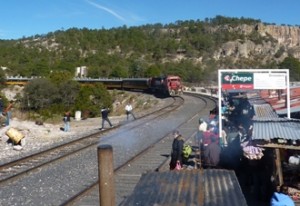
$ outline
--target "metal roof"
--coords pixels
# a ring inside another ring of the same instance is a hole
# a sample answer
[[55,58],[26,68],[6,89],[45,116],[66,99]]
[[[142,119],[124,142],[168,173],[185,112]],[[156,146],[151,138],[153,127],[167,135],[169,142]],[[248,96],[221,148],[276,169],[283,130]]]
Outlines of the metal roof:
[[253,105],[255,116],[254,115],[253,120],[268,120],[276,118],[278,118],[278,116],[277,114],[271,106],[272,105],[266,104],[255,104]]
[[[287,109],[285,108],[281,109],[276,109],[276,113],[279,115],[282,115],[287,114]],[[300,112],[300,106],[295,106],[297,107],[290,107],[290,113]]]
[[261,97],[259,93],[257,92],[253,92],[251,93],[247,93],[247,98],[250,105],[259,104],[266,104],[267,102],[262,98]]
[[248,101],[250,105],[259,104],[266,104],[267,103],[264,99],[258,98],[250,98],[252,99],[248,99]]
[[194,206],[240,206],[247,205],[246,201],[234,172],[229,170],[219,170],[215,169],[203,170],[194,170],[171,171],[163,172],[151,172],[143,174],[139,182],[136,186],[131,196],[126,199],[122,205],[130,206],[135,205],[151,206],[155,205],[174,206],[187,206],[185,205]]
[[277,119],[261,121],[253,121],[253,134],[252,139],[255,140],[265,140],[269,141],[269,140],[278,138],[282,139],[291,140],[300,140],[300,122],[299,120],[291,119],[279,118]]

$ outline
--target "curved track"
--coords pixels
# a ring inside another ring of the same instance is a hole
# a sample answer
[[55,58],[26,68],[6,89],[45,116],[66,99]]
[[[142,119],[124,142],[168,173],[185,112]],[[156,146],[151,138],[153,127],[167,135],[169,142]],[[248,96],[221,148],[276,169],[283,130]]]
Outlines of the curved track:
[[[123,201],[131,194],[135,186],[138,182],[142,174],[148,171],[164,171],[170,169],[168,168],[170,149],[170,145],[172,145],[173,137],[168,134],[164,136],[156,142],[125,163],[114,170],[115,174],[116,201],[116,205],[122,205]],[[98,181],[96,181],[90,185],[83,191],[67,201],[62,204],[64,205],[95,205],[99,204],[99,198]],[[201,96],[196,94],[192,94],[189,96],[193,96],[202,100],[203,102],[202,107],[199,112],[195,115],[206,113],[216,106],[216,101],[214,98]],[[188,169],[197,169],[197,157],[194,155],[190,160]],[[185,139],[190,144],[194,144],[194,139],[195,133],[194,133]],[[182,123],[183,126],[185,123]]]
[[[141,175],[144,171],[163,170],[168,169],[169,155],[173,138],[169,134],[174,128],[178,127],[185,137],[194,137],[198,123],[198,116],[207,115],[211,109],[215,107],[215,102],[207,98],[202,98],[186,97],[184,106],[180,103],[174,103],[158,112],[146,116],[140,119],[110,130],[105,130],[104,133],[98,134],[94,144],[86,142],[81,145],[82,149],[74,149],[72,153],[63,156],[62,158],[55,160],[60,153],[53,153],[50,155],[52,163],[38,166],[26,171],[20,170],[23,174],[3,180],[0,184],[1,188],[1,196],[0,205],[10,205],[14,204],[23,205],[25,200],[27,205],[99,205],[99,199],[97,183],[97,167],[95,150],[100,138],[100,143],[113,145],[114,151],[114,156],[116,188],[116,203],[120,204],[131,194],[134,187]],[[34,163],[25,161],[23,168]],[[92,145],[88,147],[85,147],[87,143]],[[39,162],[38,157],[35,161]],[[192,141],[192,138],[186,141]],[[64,149],[67,151],[72,149]],[[51,156],[55,156],[54,160]]]
[[[93,147],[99,143],[99,136],[104,133],[117,129],[121,125],[117,125],[116,127],[104,131],[98,132],[58,146],[49,149],[14,161],[1,165],[0,166],[0,186],[6,183],[9,183],[23,177],[24,175],[28,175],[32,172],[42,167],[48,166],[53,162],[62,160],[67,157],[74,154],[78,153],[83,150]],[[183,99],[180,97],[174,97],[174,101],[169,105],[161,109],[149,114],[143,116],[138,118],[149,118],[149,121],[171,112],[183,104]],[[138,124],[131,128],[132,129],[139,126]]]

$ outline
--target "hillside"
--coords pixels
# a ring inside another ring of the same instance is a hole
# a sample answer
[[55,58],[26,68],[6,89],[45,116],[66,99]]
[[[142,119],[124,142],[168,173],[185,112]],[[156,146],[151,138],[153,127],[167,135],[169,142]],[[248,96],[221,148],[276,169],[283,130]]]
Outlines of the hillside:
[[[127,28],[123,27],[107,30],[103,29],[95,30],[73,28],[65,31],[60,30],[43,35],[38,35],[14,41],[0,41],[0,65],[5,68],[9,68],[5,72],[10,75],[33,76],[47,76],[53,71],[68,71],[73,74],[77,66],[88,66],[88,77],[143,77],[156,76],[164,74],[178,74],[187,82],[208,82],[216,79],[216,69],[225,68],[235,69],[242,68],[287,68],[292,70],[296,73],[300,73],[300,43],[300,27],[283,25],[279,26],[263,23],[259,20],[242,18],[241,19],[216,16],[215,18],[202,21],[197,20],[179,21],[165,25],[158,24]],[[299,76],[292,75],[293,80],[300,80]]]

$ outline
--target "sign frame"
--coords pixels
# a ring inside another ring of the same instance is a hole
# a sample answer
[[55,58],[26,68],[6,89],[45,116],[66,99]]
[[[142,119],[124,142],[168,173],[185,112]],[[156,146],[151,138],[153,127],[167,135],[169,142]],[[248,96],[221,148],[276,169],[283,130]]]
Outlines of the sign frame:
[[[287,118],[291,119],[289,118],[291,117],[290,110],[290,88],[289,73],[289,69],[219,69],[218,72],[218,98],[219,118],[219,135],[221,138],[222,130],[222,116],[221,112],[222,96],[222,74],[225,73],[253,73],[253,77],[255,77],[255,75],[264,74],[282,74],[286,76],[285,86],[283,82],[281,85],[280,84],[278,89],[283,89],[284,86],[287,91],[286,93],[287,95],[287,100],[286,98],[287,104]],[[254,78],[253,82],[254,85],[252,90],[257,90],[255,85],[255,80]],[[275,89],[274,85],[270,84],[271,85],[269,89]],[[267,87],[263,89],[268,89],[268,85]],[[259,87],[259,86],[260,85],[256,86]]]

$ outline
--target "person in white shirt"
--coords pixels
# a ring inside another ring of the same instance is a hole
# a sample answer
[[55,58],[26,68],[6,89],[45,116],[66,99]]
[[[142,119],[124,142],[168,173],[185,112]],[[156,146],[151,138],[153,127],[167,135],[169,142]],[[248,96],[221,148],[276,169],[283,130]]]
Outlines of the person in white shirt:
[[208,127],[207,123],[201,118],[199,120],[199,125],[197,134],[197,138],[199,149],[200,147],[200,146],[202,142],[203,136],[203,132],[206,132]]
[[132,111],[133,109],[131,104],[129,103],[128,103],[125,108],[127,117],[127,120],[129,120],[129,115],[133,115],[132,116],[135,120],[136,118]]

